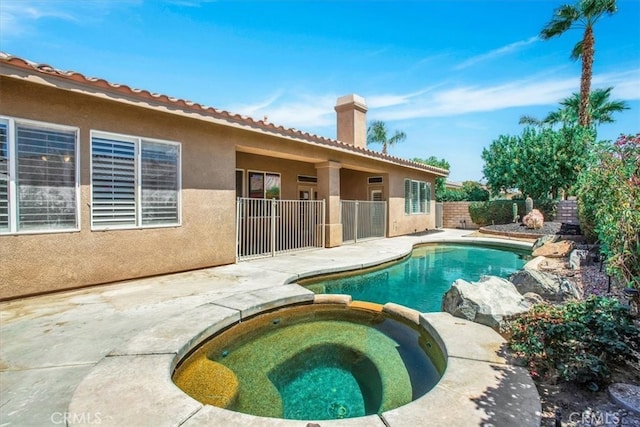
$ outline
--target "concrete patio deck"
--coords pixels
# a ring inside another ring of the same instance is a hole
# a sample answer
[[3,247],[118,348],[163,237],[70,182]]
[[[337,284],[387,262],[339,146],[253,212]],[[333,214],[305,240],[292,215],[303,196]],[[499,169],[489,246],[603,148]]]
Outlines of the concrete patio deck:
[[[304,277],[324,273],[365,267],[397,259],[409,253],[415,244],[446,241],[490,243],[502,242],[521,247],[531,247],[528,243],[490,238],[467,237],[469,230],[446,230],[438,233],[422,236],[406,236],[250,261],[232,265],[143,279],[0,303],[0,426],[88,425],[123,425],[108,416],[109,411],[130,411],[140,402],[153,407],[154,394],[141,394],[152,389],[145,385],[144,371],[136,371],[137,356],[143,346],[147,358],[155,356],[162,365],[169,357],[174,358],[181,347],[179,340],[172,342],[173,334],[153,353],[158,341],[148,340],[161,334],[163,327],[187,313],[200,313],[197,322],[207,319],[207,310],[213,309],[225,318],[251,315],[274,301],[279,304],[288,299],[313,299],[307,291],[296,285],[286,285]],[[445,376],[439,385],[441,392],[386,413],[383,420],[374,416],[377,425],[399,426],[406,425],[534,425],[539,422],[540,404],[532,382],[524,370],[513,366],[493,350],[474,350],[473,343],[462,341],[452,332],[443,336],[449,355],[454,357],[450,366],[467,375]],[[264,425],[264,420],[196,404],[185,410],[190,414],[187,420],[176,417],[177,411],[165,406],[166,417],[132,420],[132,425]],[[101,394],[99,390],[88,390],[86,381],[97,376],[107,383],[120,381],[115,375],[139,375],[140,390],[124,390],[122,395]],[[451,322],[438,313],[420,316],[434,327],[444,328],[467,323],[462,321]],[[104,370],[112,362],[129,356],[131,363],[129,372]],[[489,334],[494,342],[500,342],[500,337],[488,328],[467,324],[477,336]],[[370,425],[368,418],[326,422],[321,425]],[[306,425],[305,421],[268,419],[271,425]],[[425,419],[424,405],[430,398],[433,408]],[[494,380],[481,384],[473,379],[477,375]],[[451,393],[465,387],[466,393]],[[87,401],[94,406],[87,410]]]

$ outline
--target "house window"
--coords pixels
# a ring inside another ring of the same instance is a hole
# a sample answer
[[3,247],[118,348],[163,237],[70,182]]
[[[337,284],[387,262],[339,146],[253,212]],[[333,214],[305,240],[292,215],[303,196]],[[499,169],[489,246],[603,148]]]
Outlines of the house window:
[[422,214],[430,212],[431,188],[429,183],[415,180],[405,179],[405,214]]
[[274,173],[264,172],[248,171],[248,181],[249,193],[248,197],[253,198],[280,199],[281,195],[281,179],[280,174]]
[[240,169],[236,169],[235,175],[236,181],[235,185],[236,191],[236,198],[240,198],[244,197],[244,170]]
[[92,225],[92,229],[129,228],[166,226],[180,225],[180,206],[181,146],[177,143],[103,133],[93,131],[91,142]]
[[10,118],[0,118],[0,233],[42,232],[78,230],[78,175],[77,154],[78,130],[75,128]]

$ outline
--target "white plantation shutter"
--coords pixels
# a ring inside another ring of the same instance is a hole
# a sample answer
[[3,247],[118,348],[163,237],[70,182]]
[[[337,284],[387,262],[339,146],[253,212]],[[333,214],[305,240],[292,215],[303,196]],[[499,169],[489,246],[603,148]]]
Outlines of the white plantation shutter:
[[92,225],[100,227],[136,226],[136,183],[135,154],[136,146],[134,142],[109,139],[93,136],[92,141]]
[[9,228],[9,171],[8,142],[8,126],[6,122],[0,120],[0,231],[7,231]]
[[418,181],[409,179],[405,179],[405,214],[412,214],[429,213],[430,211],[431,189],[430,184],[424,181]]
[[20,124],[16,125],[16,178],[18,221],[17,227],[18,231],[76,228],[77,224],[76,212],[77,208],[76,196],[76,131],[59,129],[44,125]]
[[152,142],[143,141],[141,149],[141,163],[142,225],[174,223],[178,223],[178,172],[179,146]]
[[179,224],[180,188],[180,145],[175,143],[145,140],[139,138],[95,132],[92,137],[92,227],[97,228],[128,228]]
[[427,212],[426,208],[427,194],[427,183],[425,182],[419,182],[419,200],[420,205],[419,210],[422,214],[423,213]]
[[411,180],[407,179],[405,179],[405,186],[404,190],[405,202],[405,214],[411,214]]
[[411,213],[419,213],[419,185],[418,181],[411,181]]
[[431,184],[429,183],[425,183],[425,195],[426,207],[425,211],[426,213],[430,213],[431,205],[431,200],[432,196],[431,191]]

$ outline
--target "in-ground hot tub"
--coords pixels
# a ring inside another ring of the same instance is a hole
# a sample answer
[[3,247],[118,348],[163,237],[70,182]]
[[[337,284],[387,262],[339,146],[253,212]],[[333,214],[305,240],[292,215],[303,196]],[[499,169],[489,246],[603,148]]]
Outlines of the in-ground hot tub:
[[382,311],[382,305],[354,302],[350,304],[311,304],[291,306],[260,314],[237,324],[212,337],[179,362],[173,376],[174,382],[185,392],[202,403],[259,416],[305,420],[317,420],[349,418],[381,413],[402,406],[423,395],[436,385],[444,371],[445,359],[441,347],[422,327],[402,316]]

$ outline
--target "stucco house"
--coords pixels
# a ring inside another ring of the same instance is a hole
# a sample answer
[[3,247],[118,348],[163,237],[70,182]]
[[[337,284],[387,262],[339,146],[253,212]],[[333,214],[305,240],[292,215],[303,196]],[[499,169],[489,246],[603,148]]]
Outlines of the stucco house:
[[[326,138],[164,95],[154,94],[0,53],[0,300],[22,296],[237,262],[248,237],[239,232],[241,224],[267,224],[268,208],[239,204],[246,201],[275,199],[279,204],[272,210],[278,218],[285,216],[285,201],[322,201],[321,210],[303,218],[301,205],[294,208],[296,228],[311,222],[316,244],[329,248],[347,241],[343,201],[384,201],[382,237],[391,237],[435,228],[435,211],[432,193],[435,177],[447,176],[447,171],[366,149],[366,103],[357,95],[342,96],[336,103],[337,139]],[[250,239],[261,239],[260,233],[273,233],[272,229],[258,227]]]

